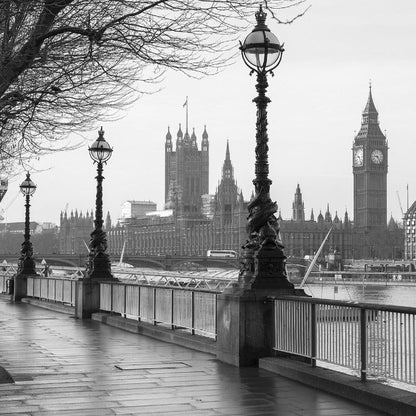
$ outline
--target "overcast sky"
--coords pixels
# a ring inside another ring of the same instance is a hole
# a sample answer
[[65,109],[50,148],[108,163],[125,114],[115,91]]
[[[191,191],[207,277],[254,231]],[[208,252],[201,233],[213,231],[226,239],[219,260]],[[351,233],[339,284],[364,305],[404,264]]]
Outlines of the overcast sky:
[[[386,130],[389,144],[388,213],[399,219],[401,214],[396,192],[400,194],[402,205],[406,209],[406,184],[409,185],[410,204],[416,197],[416,122],[416,2],[412,0],[397,2],[382,0],[313,0],[311,8],[305,16],[291,25],[280,26],[268,19],[270,28],[286,46],[284,56],[274,78],[270,77],[268,95],[272,101],[268,109],[270,150],[269,155],[272,199],[277,201],[284,219],[291,219],[291,208],[297,183],[301,186],[308,219],[312,207],[316,215],[329,203],[331,212],[343,215],[346,209],[353,216],[352,145],[355,131],[360,129],[361,114],[368,98],[368,86],[371,78],[374,102],[378,111],[381,129]],[[152,200],[162,209],[164,201],[164,141],[169,125],[175,141],[179,123],[185,124],[184,100],[189,95],[189,126],[195,128],[199,145],[203,129],[206,124],[210,143],[210,193],[214,193],[220,176],[228,138],[236,180],[246,199],[251,195],[254,175],[255,106],[251,101],[255,96],[255,80],[238,56],[233,65],[219,75],[197,81],[175,73],[168,74],[160,93],[142,97],[121,120],[103,124],[106,139],[114,148],[113,156],[104,169],[104,212],[110,211],[113,221],[120,217],[121,205],[126,200]],[[86,146],[75,151],[44,157],[37,166],[46,171],[32,173],[32,178],[39,187],[32,200],[31,219],[40,222],[50,221],[59,224],[59,213],[65,209],[83,211],[95,209],[95,171]],[[17,193],[22,178],[13,179],[1,207],[6,210],[6,221],[24,221],[24,198]],[[87,135],[93,142],[98,133],[94,131]],[[248,34],[242,31],[241,40]]]

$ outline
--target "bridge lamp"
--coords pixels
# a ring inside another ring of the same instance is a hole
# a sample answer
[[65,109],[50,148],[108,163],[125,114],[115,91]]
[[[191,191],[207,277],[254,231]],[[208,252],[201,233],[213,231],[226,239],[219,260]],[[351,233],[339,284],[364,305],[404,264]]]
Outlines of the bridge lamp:
[[30,198],[35,192],[37,187],[30,177],[30,173],[28,171],[25,180],[21,183],[20,187],[21,193],[25,196],[26,200],[25,209],[25,224],[24,241],[22,244],[21,254],[19,260],[18,270],[18,274],[29,275],[36,275],[35,262],[33,258],[33,248],[32,244],[30,240]]
[[293,285],[287,280],[285,262],[286,258],[283,252],[283,246],[280,240],[278,220],[274,215],[277,211],[277,204],[270,199],[270,186],[272,182],[268,177],[269,171],[268,157],[267,104],[271,101],[266,95],[266,90],[268,86],[267,77],[268,72],[273,75],[273,71],[280,64],[284,50],[278,39],[270,30],[266,24],[266,14],[260,5],[259,9],[255,14],[257,24],[240,46],[243,61],[250,69],[250,75],[256,72],[257,78],[256,90],[258,94],[253,100],[257,108],[255,160],[255,178],[253,182],[255,189],[255,196],[248,206],[249,213],[247,227],[248,239],[243,246],[240,263],[239,284],[241,290],[262,289],[268,290],[285,288],[292,289]]
[[102,174],[103,170],[103,166],[111,157],[113,150],[104,138],[104,132],[102,126],[98,133],[98,139],[88,149],[90,156],[95,164],[97,162],[97,171],[96,204],[94,224],[95,228],[91,235],[91,239],[89,245],[89,254],[86,272],[86,278],[103,280],[110,279],[114,279],[111,273],[111,265],[109,257],[106,252],[107,248],[107,240],[105,231],[103,229],[103,192],[102,183],[104,178]]

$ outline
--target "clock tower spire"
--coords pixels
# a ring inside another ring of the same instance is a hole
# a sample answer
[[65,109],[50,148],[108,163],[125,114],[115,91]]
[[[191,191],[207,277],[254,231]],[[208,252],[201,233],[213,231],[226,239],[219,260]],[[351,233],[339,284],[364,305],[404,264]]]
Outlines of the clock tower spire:
[[370,84],[367,102],[362,114],[361,126],[359,131],[354,138],[353,149],[354,204],[354,232],[357,236],[357,243],[361,248],[361,257],[383,256],[382,248],[384,239],[381,237],[387,226],[387,183],[388,161],[388,148],[386,138],[379,127],[378,114],[372,95],[372,88]]

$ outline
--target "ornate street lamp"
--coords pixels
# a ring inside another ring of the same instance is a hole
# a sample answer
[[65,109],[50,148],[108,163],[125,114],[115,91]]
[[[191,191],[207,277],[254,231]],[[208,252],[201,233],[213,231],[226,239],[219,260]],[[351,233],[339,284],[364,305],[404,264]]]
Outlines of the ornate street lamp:
[[102,184],[104,177],[102,176],[103,166],[111,157],[113,150],[104,138],[104,132],[102,127],[99,132],[99,138],[88,148],[90,156],[97,165],[97,180],[96,203],[95,218],[94,222],[95,228],[91,235],[91,239],[89,245],[89,256],[86,273],[87,278],[103,280],[106,279],[113,279],[111,272],[111,264],[108,254],[106,253],[107,245],[106,233],[103,229],[103,212],[102,208],[103,204],[102,197],[103,197]]
[[19,261],[18,270],[18,274],[29,275],[36,275],[35,264],[33,257],[33,248],[32,244],[30,240],[30,197],[33,195],[37,188],[35,184],[30,178],[30,174],[31,173],[27,172],[26,179],[21,183],[20,188],[22,194],[26,197],[25,212],[25,226],[24,241],[22,244],[21,255]]
[[253,99],[257,107],[255,162],[255,178],[253,182],[255,189],[255,196],[248,206],[249,213],[247,226],[248,240],[243,246],[240,265],[239,282],[240,288],[244,290],[257,289],[291,289],[295,286],[288,281],[286,274],[286,260],[279,234],[279,227],[277,219],[274,215],[277,211],[277,204],[270,199],[270,186],[272,182],[268,177],[269,170],[268,159],[267,110],[267,105],[271,100],[266,96],[267,82],[267,74],[272,72],[280,63],[284,49],[277,38],[266,25],[266,15],[261,6],[255,15],[257,23],[254,29],[246,38],[240,48],[244,62],[251,70],[250,74],[257,73],[256,89],[258,93],[257,97]]

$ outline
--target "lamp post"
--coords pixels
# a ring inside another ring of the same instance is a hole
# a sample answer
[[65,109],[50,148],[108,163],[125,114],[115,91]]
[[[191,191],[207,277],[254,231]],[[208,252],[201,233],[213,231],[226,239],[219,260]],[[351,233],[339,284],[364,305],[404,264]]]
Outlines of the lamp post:
[[23,275],[36,275],[35,264],[33,257],[33,248],[32,244],[30,240],[30,197],[33,195],[37,188],[34,182],[31,180],[29,172],[27,172],[26,179],[21,183],[20,188],[22,194],[26,197],[25,212],[25,226],[24,241],[22,244],[21,254],[20,256],[18,268],[18,274]]
[[102,196],[103,198],[102,183],[104,178],[102,174],[103,170],[103,166],[111,157],[113,150],[104,138],[104,132],[102,128],[99,131],[99,138],[88,148],[90,156],[97,165],[97,174],[96,207],[94,224],[95,228],[91,235],[91,239],[89,245],[89,255],[86,273],[87,278],[103,280],[108,279],[113,279],[111,272],[111,264],[108,254],[106,253],[107,245],[106,233],[103,229],[103,205]]
[[257,23],[254,29],[246,38],[240,47],[243,60],[251,70],[250,75],[256,72],[257,78],[256,88],[258,95],[253,100],[257,108],[255,162],[255,178],[253,182],[255,189],[255,196],[248,206],[249,213],[247,226],[248,240],[243,246],[240,264],[239,285],[243,290],[258,289],[293,289],[293,285],[287,279],[285,262],[286,258],[280,238],[278,221],[274,215],[277,211],[277,204],[270,199],[270,186],[272,182],[269,178],[267,119],[267,104],[271,101],[266,95],[266,90],[268,86],[267,77],[268,72],[273,75],[273,70],[280,64],[284,48],[277,38],[266,25],[266,15],[261,6],[255,15]]

